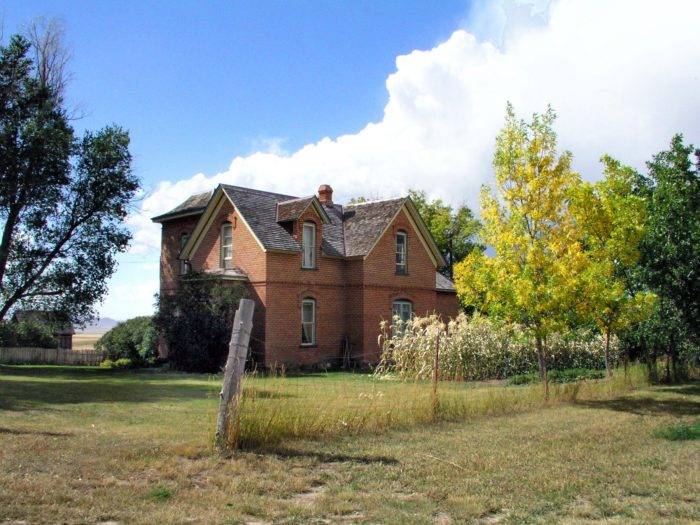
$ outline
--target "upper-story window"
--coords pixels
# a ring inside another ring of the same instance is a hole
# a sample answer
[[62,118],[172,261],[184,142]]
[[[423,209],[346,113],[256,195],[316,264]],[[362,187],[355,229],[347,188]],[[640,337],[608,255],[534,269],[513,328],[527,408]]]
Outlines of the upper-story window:
[[[180,274],[183,275],[187,274],[189,271],[189,261],[182,259],[180,259]],[[188,241],[190,236],[189,232],[183,232],[180,237],[180,252],[183,250]]]
[[302,243],[302,268],[315,268],[315,257],[316,249],[315,251],[316,237],[316,225],[312,222],[306,222],[303,224]]
[[316,342],[316,301],[311,298],[306,298],[302,300],[301,315],[302,332],[301,343],[303,345],[314,345]]
[[220,240],[220,267],[226,269],[233,268],[233,242],[232,227],[231,223],[225,223],[221,225]]
[[396,235],[396,274],[401,275],[407,275],[407,234],[403,231],[399,231]]

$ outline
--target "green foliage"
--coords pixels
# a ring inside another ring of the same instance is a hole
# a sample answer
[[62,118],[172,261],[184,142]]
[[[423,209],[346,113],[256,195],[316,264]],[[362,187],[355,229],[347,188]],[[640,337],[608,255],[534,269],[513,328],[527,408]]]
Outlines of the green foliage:
[[427,226],[438,247],[448,264],[446,271],[448,277],[452,277],[454,265],[465,258],[469,253],[475,249],[483,250],[483,246],[479,244],[477,238],[481,224],[468,206],[462,205],[455,210],[440,199],[429,201],[425,192],[421,190],[409,190],[409,195]]
[[[575,369],[553,370],[548,371],[548,380],[553,383],[566,383],[584,380],[599,379],[603,378],[606,374],[601,370],[596,370],[581,368]],[[530,373],[528,374],[521,374],[510,377],[507,381],[507,385],[522,385],[541,382],[541,379],[538,373]]]
[[700,422],[695,422],[690,424],[681,424],[667,427],[655,432],[655,436],[664,439],[672,441],[679,441],[696,440],[700,439]]
[[23,37],[15,35],[10,38],[9,44],[0,48],[0,195],[0,320],[15,306],[61,312],[76,323],[86,320],[94,315],[93,307],[106,293],[106,280],[115,271],[117,254],[126,250],[130,235],[123,222],[139,184],[132,172],[128,132],[116,126],[108,126],[96,132],[86,131],[82,138],[77,138],[59,96],[51,85],[41,81],[37,65],[32,59],[31,45]]
[[32,321],[22,321],[20,322],[0,322],[0,347],[24,347],[53,348],[57,348],[57,341],[50,326],[44,323],[39,323]]
[[159,310],[154,319],[157,328],[168,348],[168,358],[172,367],[178,370],[196,372],[218,372],[223,365],[227,356],[234,315],[240,299],[246,296],[245,288],[241,284],[233,282],[222,282],[214,278],[199,274],[190,274],[182,278],[176,291],[160,297]]
[[107,358],[100,363],[100,368],[111,369],[129,369],[134,368],[137,366],[132,359],[126,358],[121,358],[114,360]]
[[120,323],[102,336],[95,345],[96,350],[105,352],[108,360],[115,361],[127,358],[131,363],[142,365],[153,359],[157,356],[157,335],[151,316],[141,316]]
[[165,501],[171,498],[173,494],[171,490],[167,488],[163,487],[159,487],[150,491],[149,496],[152,500],[157,501]]

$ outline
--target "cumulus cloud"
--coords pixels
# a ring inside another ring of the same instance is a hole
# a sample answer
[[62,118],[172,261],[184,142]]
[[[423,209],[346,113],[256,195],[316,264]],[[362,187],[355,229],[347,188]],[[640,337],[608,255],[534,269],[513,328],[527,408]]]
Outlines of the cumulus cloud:
[[[299,195],[312,194],[320,183],[331,183],[339,200],[359,194],[394,196],[411,188],[422,188],[453,203],[465,202],[476,209],[479,185],[490,182],[494,137],[503,122],[505,104],[509,99],[521,115],[544,110],[550,102],[557,111],[561,146],[574,152],[576,166],[587,179],[599,176],[598,157],[606,152],[638,167],[668,142],[672,134],[681,130],[694,139],[700,130],[700,86],[698,82],[699,47],[695,36],[700,2],[666,2],[563,0],[533,14],[536,23],[526,22],[521,6],[509,24],[501,23],[496,45],[460,28],[448,40],[429,50],[419,50],[396,58],[396,70],[386,80],[388,99],[381,122],[370,123],[357,133],[321,139],[290,154],[273,144],[251,155],[234,158],[227,171],[209,176],[199,173],[185,180],[163,182],[143,201],[140,213],[131,217],[135,252],[157,249],[159,230],[148,218],[176,205],[192,193],[209,190],[218,183],[229,183]],[[501,10],[499,17],[513,15],[515,11]]]
[[547,5],[540,1],[526,14],[522,4],[498,4],[496,10],[476,3],[478,13],[471,13],[465,27],[431,49],[414,51],[396,58],[396,70],[385,80],[388,98],[381,121],[369,123],[358,132],[334,138],[322,138],[293,152],[284,151],[279,140],[262,141],[258,152],[234,158],[226,172],[208,175],[200,173],[180,181],[163,181],[141,202],[140,211],[128,219],[134,234],[132,253],[156,254],[159,247],[159,226],[151,223],[149,218],[172,208],[194,193],[207,191],[221,182],[298,195],[312,194],[322,182],[332,185],[340,202],[358,194],[392,196],[417,187],[455,204],[465,202],[478,212],[479,186],[492,180],[491,161],[495,136],[503,122],[506,101],[511,101],[520,115],[527,116],[551,105],[557,110],[560,147],[573,151],[574,165],[586,179],[594,179],[600,175],[599,158],[605,152],[641,169],[650,155],[666,146],[675,132],[684,132],[689,140],[700,141],[700,86],[698,76],[700,48],[697,44],[697,21],[700,17],[700,1],[653,2],[636,0],[560,0]]

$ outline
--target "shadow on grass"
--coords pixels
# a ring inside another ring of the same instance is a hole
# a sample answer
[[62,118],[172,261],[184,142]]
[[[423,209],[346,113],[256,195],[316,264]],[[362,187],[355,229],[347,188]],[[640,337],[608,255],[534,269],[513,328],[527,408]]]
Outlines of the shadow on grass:
[[54,437],[68,437],[73,435],[72,433],[58,432],[47,431],[31,430],[15,429],[0,427],[0,434],[23,435],[36,435]]
[[28,367],[0,366],[0,375],[11,379],[3,381],[0,376],[0,409],[18,411],[40,408],[45,410],[47,405],[87,403],[135,403],[185,399],[189,400],[213,398],[217,396],[221,384],[213,381],[209,384],[196,384],[187,381],[204,377],[172,374],[165,376],[159,373],[135,371],[117,371],[88,367]]
[[622,398],[607,400],[578,401],[576,405],[588,408],[597,409],[603,409],[630,413],[638,415],[672,415],[677,416],[700,415],[700,402],[691,401],[684,399],[658,399],[649,397]]
[[263,450],[259,451],[260,453],[273,455],[281,459],[300,458],[311,458],[323,463],[336,463],[345,462],[365,464],[370,464],[377,463],[391,465],[399,464],[398,460],[392,457],[384,456],[372,456],[366,455],[353,456],[349,455],[297,450],[284,448],[275,448],[277,449]]

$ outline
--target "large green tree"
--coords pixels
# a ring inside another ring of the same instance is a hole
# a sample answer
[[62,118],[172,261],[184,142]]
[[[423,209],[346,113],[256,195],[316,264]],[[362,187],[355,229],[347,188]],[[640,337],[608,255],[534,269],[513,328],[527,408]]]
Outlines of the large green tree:
[[130,236],[123,222],[139,184],[132,172],[128,133],[117,126],[108,126],[96,132],[86,132],[81,139],[75,136],[58,90],[64,87],[62,83],[51,84],[54,77],[45,70],[52,57],[38,67],[30,42],[21,36],[13,35],[7,45],[0,46],[0,229],[0,320],[20,305],[52,310],[78,323],[94,315],[93,305],[106,294],[106,279],[115,271],[116,254],[126,249]]
[[449,278],[453,278],[454,265],[465,258],[472,250],[484,248],[478,243],[477,237],[482,224],[474,216],[472,210],[466,205],[459,206],[456,210],[439,199],[429,200],[424,190],[409,190],[409,195],[415,204],[432,235],[437,245],[447,262],[445,272]]

